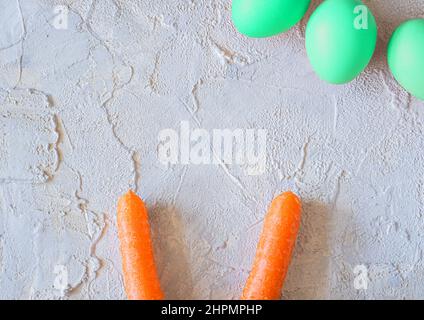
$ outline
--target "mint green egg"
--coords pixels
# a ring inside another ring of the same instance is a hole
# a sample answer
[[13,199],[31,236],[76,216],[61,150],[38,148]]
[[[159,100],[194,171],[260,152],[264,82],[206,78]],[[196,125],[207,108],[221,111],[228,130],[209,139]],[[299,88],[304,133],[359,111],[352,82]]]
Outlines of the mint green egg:
[[388,46],[388,64],[396,80],[410,93],[420,99],[424,100],[424,19],[414,19],[402,23],[395,31],[392,36]]
[[300,21],[306,12],[310,4],[310,0],[232,0],[232,20],[237,30],[244,35],[251,37],[259,38],[272,36],[286,31]]
[[367,6],[364,5],[362,1],[356,0],[326,0],[320,5],[312,15],[307,25],[306,32],[306,48],[309,60],[314,70],[320,78],[330,83],[337,84],[348,83],[358,76],[366,67],[369,63],[375,50],[377,38],[377,28],[374,16]]

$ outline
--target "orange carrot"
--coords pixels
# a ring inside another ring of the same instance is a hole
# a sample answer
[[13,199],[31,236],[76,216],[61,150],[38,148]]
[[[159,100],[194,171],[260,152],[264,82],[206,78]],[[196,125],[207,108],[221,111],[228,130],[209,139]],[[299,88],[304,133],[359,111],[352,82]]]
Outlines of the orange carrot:
[[154,260],[147,209],[142,200],[133,192],[130,191],[119,199],[117,209],[118,213],[117,218],[123,269],[125,288],[128,299],[133,300],[162,300],[164,296],[161,290],[158,276]]
[[242,300],[275,300],[280,298],[283,285],[288,269],[300,224],[301,216],[301,204],[299,198],[291,192],[286,192],[275,198],[271,204],[264,221],[263,231],[258,244],[256,255],[253,266],[242,295]]

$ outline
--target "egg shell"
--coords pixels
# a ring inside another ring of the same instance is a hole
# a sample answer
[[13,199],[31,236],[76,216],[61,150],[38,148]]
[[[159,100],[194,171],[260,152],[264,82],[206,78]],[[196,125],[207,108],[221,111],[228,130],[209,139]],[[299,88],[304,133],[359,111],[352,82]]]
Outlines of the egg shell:
[[302,19],[310,4],[310,0],[232,0],[232,21],[238,31],[246,36],[258,38],[273,36],[288,30]]
[[366,67],[369,63],[375,50],[377,38],[377,25],[370,9],[358,0],[326,0],[320,5],[312,15],[307,25],[305,38],[308,57],[313,68],[320,78],[330,83],[337,84],[343,84],[351,81],[359,75]]
[[417,98],[424,100],[424,19],[414,19],[402,23],[395,31],[392,36],[388,46],[388,64],[396,80],[409,92]]

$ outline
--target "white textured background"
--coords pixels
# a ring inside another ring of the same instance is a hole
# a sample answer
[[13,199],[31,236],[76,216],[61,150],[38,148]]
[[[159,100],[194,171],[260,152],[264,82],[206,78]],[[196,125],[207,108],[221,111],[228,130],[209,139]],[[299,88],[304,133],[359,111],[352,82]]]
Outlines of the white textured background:
[[[272,197],[282,191],[293,188],[304,199],[303,225],[284,293],[284,298],[356,298],[424,298],[423,236],[424,232],[424,102],[412,98],[397,85],[387,68],[385,49],[394,27],[407,18],[424,17],[424,0],[369,1],[380,27],[377,52],[366,72],[349,85],[333,86],[320,81],[310,68],[304,48],[305,19],[288,33],[269,39],[247,39],[236,32],[230,22],[230,0],[67,0],[0,0],[0,298],[59,298],[61,293],[54,289],[55,266],[64,265],[69,272],[70,286],[63,299],[124,298],[115,220],[116,198],[131,186],[146,200],[150,212],[156,253],[161,282],[169,299],[238,298],[249,270],[263,216]],[[260,176],[248,176],[235,167],[177,165],[167,169],[157,159],[158,132],[165,128],[177,128],[184,119],[203,128],[263,128],[269,131],[267,173]],[[53,28],[53,7],[58,4],[67,4],[70,10],[68,31]],[[361,264],[368,266],[370,281],[368,291],[355,291],[353,267]]]

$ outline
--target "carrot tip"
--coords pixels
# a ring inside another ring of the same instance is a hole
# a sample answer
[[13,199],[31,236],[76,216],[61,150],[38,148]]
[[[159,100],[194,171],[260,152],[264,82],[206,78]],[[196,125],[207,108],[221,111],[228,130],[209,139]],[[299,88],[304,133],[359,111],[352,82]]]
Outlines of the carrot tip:
[[301,203],[300,198],[294,193],[290,191],[287,191],[280,194],[280,195],[275,198],[276,199],[290,199],[295,201],[299,204]]
[[141,199],[134,191],[130,189],[131,190],[129,190],[119,198],[119,202],[120,201],[124,199],[130,199],[139,198],[141,201]]
[[124,196],[128,196],[131,195],[132,196],[137,194],[131,189],[130,188]]

